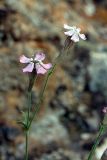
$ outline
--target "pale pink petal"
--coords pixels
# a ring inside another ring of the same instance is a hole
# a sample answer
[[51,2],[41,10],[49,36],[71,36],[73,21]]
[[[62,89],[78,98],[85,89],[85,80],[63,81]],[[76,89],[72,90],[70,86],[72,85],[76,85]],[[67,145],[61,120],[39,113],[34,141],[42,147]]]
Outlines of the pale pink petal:
[[71,38],[72,41],[77,42],[79,41],[79,38],[78,34],[74,34]]
[[43,61],[45,58],[45,54],[43,53],[37,53],[35,56],[35,60],[39,61]]
[[32,72],[34,67],[34,62],[33,64],[32,62],[28,64],[23,70],[23,72]]
[[63,33],[65,33],[65,35],[72,36],[74,32],[74,30],[71,30]]
[[36,70],[37,74],[44,74],[48,71],[42,67],[39,63],[36,63]]
[[66,24],[64,24],[64,28],[70,30],[76,28],[75,26],[72,27]]
[[102,109],[103,113],[107,113],[107,107],[105,107]]
[[43,68],[48,70],[49,69],[53,66],[52,65],[51,63],[45,64],[43,62],[41,66],[43,66]]
[[22,55],[21,57],[20,55],[20,63],[29,63],[30,62],[30,58],[25,57],[27,56]]
[[86,36],[83,34],[79,34],[80,38],[84,40],[86,40]]

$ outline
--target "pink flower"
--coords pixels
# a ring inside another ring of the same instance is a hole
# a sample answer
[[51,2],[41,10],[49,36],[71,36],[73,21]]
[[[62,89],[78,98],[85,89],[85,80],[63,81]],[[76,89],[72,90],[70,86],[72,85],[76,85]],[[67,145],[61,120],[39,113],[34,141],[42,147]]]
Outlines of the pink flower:
[[23,72],[31,72],[35,69],[37,74],[45,74],[52,66],[52,64],[51,63],[45,64],[42,62],[45,58],[45,54],[43,53],[38,53],[33,57],[35,58],[27,58],[26,56],[22,55],[20,58],[20,63],[24,63],[28,65],[24,68],[23,67]]
[[68,24],[64,24],[64,28],[68,30],[65,32],[64,31],[65,35],[70,36],[72,41],[74,42],[78,42],[80,38],[84,40],[86,40],[86,36],[84,34],[80,34],[81,29],[74,26],[71,26],[73,27],[66,25]]
[[103,113],[107,113],[107,107],[104,107],[102,110]]

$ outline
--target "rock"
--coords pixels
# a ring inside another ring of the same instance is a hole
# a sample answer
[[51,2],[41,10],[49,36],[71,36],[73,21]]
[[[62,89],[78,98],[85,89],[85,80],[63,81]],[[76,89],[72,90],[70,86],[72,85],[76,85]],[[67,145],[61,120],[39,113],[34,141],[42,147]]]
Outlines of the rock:
[[107,1],[105,0],[94,0],[95,3],[106,8],[107,6]]
[[91,58],[91,63],[88,69],[89,69],[90,80],[89,84],[90,86],[90,90],[93,92],[98,92],[103,93],[106,97],[107,95],[107,90],[106,86],[107,76],[107,70],[106,72],[107,62],[106,63],[107,54],[105,53],[92,53]]
[[[68,134],[64,127],[61,124],[58,118],[58,112],[56,115],[56,113],[54,114],[50,112],[51,113],[47,113],[47,115],[45,112],[45,117],[42,118],[41,116],[41,119],[36,123],[37,124],[33,123],[31,131],[31,137],[35,139],[37,141],[43,144],[46,144],[52,141],[54,141],[58,143],[58,144],[62,143],[60,144],[65,144],[69,143],[68,136]],[[66,137],[65,139],[64,141],[64,137]],[[56,134],[59,133],[61,134]],[[36,134],[36,138],[35,136]]]

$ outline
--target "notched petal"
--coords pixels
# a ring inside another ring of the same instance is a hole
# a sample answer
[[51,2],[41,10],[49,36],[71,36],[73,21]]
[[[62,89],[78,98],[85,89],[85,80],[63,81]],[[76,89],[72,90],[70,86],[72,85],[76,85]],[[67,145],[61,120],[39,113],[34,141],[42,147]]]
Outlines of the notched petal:
[[42,64],[43,68],[47,69],[47,70],[51,68],[52,66],[52,64],[50,63],[46,64]]
[[36,65],[36,70],[37,74],[44,74],[48,71],[38,63]]
[[27,56],[22,55],[21,57],[20,55],[20,63],[30,63],[30,58],[25,57]]
[[28,64],[23,70],[23,72],[32,72],[34,67],[34,62],[33,64],[32,62]]
[[65,33],[65,35],[72,36],[74,32],[75,31],[71,30],[63,33]]
[[43,53],[37,53],[35,56],[35,60],[39,61],[43,61],[45,58],[45,54]]
[[64,28],[70,30],[74,28],[74,26],[72,27],[66,24],[64,24]]
[[79,36],[76,34],[74,34],[71,38],[72,41],[77,42],[79,41]]
[[80,38],[84,40],[86,40],[86,36],[83,34],[79,34]]

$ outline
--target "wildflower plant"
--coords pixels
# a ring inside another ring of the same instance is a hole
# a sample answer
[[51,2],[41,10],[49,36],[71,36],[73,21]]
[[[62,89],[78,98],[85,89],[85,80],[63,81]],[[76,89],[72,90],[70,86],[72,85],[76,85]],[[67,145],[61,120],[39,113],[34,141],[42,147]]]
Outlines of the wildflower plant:
[[[28,93],[28,104],[27,113],[28,114],[24,113],[25,117],[24,115],[24,120],[22,120],[21,124],[22,124],[25,130],[26,138],[26,149],[25,160],[28,160],[28,136],[30,127],[33,120],[35,116],[39,109],[39,107],[42,101],[43,96],[46,86],[47,80],[50,74],[50,69],[52,68],[52,64],[51,63],[45,64],[44,65],[43,61],[45,58],[45,54],[40,52],[36,53],[32,58],[29,58],[24,55],[23,54],[20,58],[20,63],[22,63],[27,65],[26,67],[22,69],[24,73],[28,73],[29,74],[29,78]],[[33,85],[36,80],[38,75],[40,74],[44,74],[46,73],[49,72],[47,78],[45,82],[44,81],[43,90],[42,89],[41,94],[38,104],[37,103],[34,109],[34,111],[31,115],[32,101],[31,103],[32,97],[32,89]]]
[[[53,72],[55,68],[62,58],[67,49],[71,47],[75,42],[79,42],[79,38],[85,40],[86,38],[84,34],[80,34],[80,29],[75,27],[71,27],[65,24],[64,27],[64,28],[68,30],[67,32],[64,32],[67,37],[67,39],[66,39],[63,47],[61,51],[53,63],[54,64],[48,63],[47,64],[43,63],[43,62],[45,58],[45,54],[41,52],[39,52],[35,53],[33,57],[29,58],[24,55],[23,54],[20,58],[20,63],[26,64],[24,65],[26,66],[22,69],[23,73],[28,73],[29,77],[28,92],[28,102],[27,113],[23,112],[24,118],[20,123],[22,124],[25,132],[25,139],[26,143],[25,148],[25,160],[28,160],[28,145],[29,131],[31,126],[34,119],[35,118],[37,118],[38,112],[40,108],[41,103],[43,99],[44,94],[46,89],[46,87],[48,83],[48,81]],[[45,73],[46,75],[44,81],[39,94],[39,99],[37,104],[35,105],[33,113],[31,112],[32,104],[32,90],[33,86],[37,79],[40,74],[44,75]],[[70,40],[69,38],[70,35]]]

